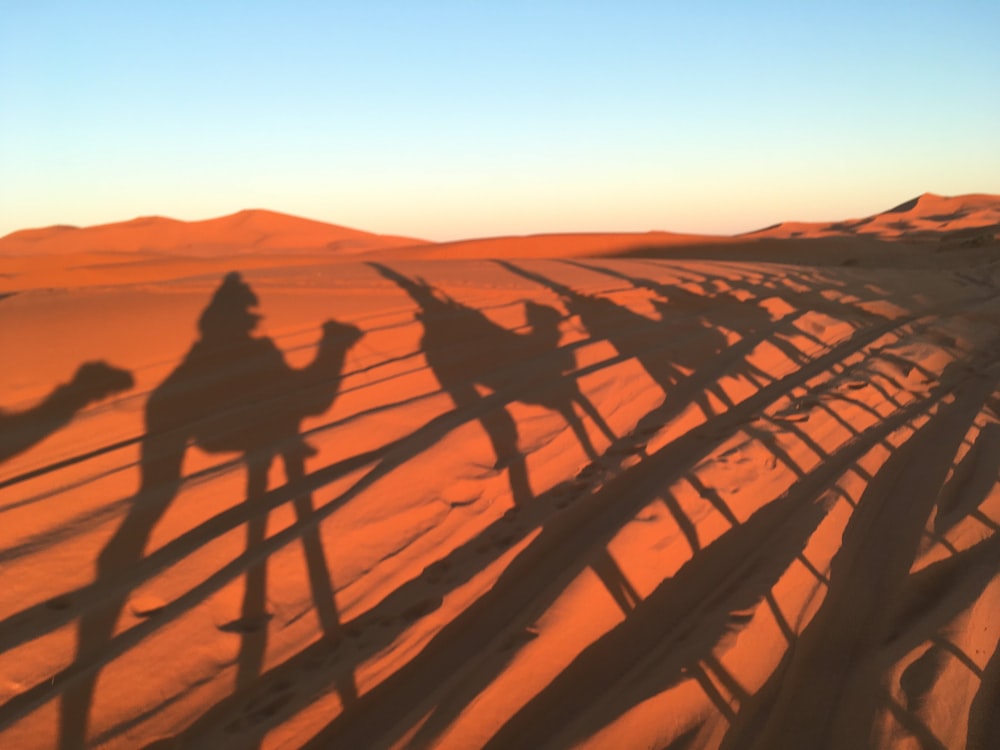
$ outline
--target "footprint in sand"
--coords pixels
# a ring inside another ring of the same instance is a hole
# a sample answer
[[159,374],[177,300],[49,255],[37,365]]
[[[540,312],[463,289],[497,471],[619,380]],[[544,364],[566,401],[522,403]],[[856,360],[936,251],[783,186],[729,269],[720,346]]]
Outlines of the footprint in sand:
[[506,652],[529,642],[535,639],[539,636],[539,630],[529,627],[511,634],[510,636],[503,640],[499,647],[500,652]]
[[772,417],[773,421],[789,423],[799,423],[807,421],[811,417],[809,412],[802,409],[810,407],[797,404],[786,409],[776,413]]
[[277,697],[257,708],[248,715],[251,725],[260,722],[265,719],[273,717],[283,708],[291,702],[293,695],[289,694]]
[[432,612],[440,607],[442,602],[441,598],[433,599],[430,598],[421,600],[407,607],[400,615],[403,620],[407,622],[413,622]]
[[494,543],[495,548],[500,549],[507,549],[513,544],[516,539],[516,536],[512,534],[505,534],[497,537]]
[[151,617],[161,612],[168,603],[159,597],[148,595],[139,595],[131,599],[129,603],[129,607],[131,611],[136,617],[143,618]]
[[425,571],[425,577],[427,582],[431,584],[436,584],[442,582],[445,578],[451,566],[447,561],[439,560],[428,566]]
[[267,628],[269,622],[275,616],[271,613],[263,613],[263,614],[241,617],[231,621],[217,625],[218,629],[223,632],[243,634],[258,632]]
[[70,597],[65,595],[57,596],[45,602],[44,606],[48,609],[55,611],[64,611],[70,608],[72,601]]
[[294,696],[293,685],[290,681],[280,680],[268,688],[267,692],[252,699],[247,705],[244,711],[245,725],[252,726],[272,717],[291,702]]
[[[307,659],[300,665],[300,671],[306,673],[313,673],[327,667],[327,660],[325,656],[319,655]],[[335,659],[334,653],[339,649],[340,643],[339,639],[330,646],[331,660]]]
[[634,452],[623,457],[619,464],[619,469],[624,471],[637,465],[647,456],[643,450],[638,452]]

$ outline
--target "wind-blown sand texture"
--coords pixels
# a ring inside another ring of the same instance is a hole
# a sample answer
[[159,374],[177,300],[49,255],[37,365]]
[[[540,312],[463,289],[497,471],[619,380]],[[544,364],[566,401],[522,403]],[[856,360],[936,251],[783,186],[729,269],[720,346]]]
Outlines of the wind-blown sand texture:
[[511,238],[437,246],[356,233],[345,251],[336,228],[258,211],[215,220],[250,234],[153,219],[149,235],[130,223],[93,230],[34,230],[0,238],[0,571],[0,748],[726,748],[1000,748],[1000,198],[926,196],[868,220],[826,225],[785,225],[740,237],[641,242],[643,235]]

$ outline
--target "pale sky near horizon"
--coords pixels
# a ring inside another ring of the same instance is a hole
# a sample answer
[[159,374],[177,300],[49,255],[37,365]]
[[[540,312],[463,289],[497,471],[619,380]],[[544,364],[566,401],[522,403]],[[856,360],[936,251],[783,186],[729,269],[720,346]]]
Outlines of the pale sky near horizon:
[[741,232],[779,221],[839,219],[875,213],[928,190],[946,195],[1000,191],[1000,1],[680,2],[506,0],[502,2],[255,2],[174,0],[170,2],[67,2],[0,0],[0,233],[53,224],[91,225],[155,214],[190,220],[214,217],[246,208],[265,208],[372,231],[433,239],[559,231],[646,231]]

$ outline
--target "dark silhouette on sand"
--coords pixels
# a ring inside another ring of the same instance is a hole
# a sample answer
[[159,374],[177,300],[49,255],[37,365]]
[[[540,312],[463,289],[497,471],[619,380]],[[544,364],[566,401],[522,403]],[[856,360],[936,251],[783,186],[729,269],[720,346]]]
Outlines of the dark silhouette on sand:
[[[653,320],[601,296],[583,293],[525,268],[505,261],[498,261],[500,266],[517,275],[542,285],[560,296],[571,315],[577,315],[592,337],[609,341],[621,355],[634,357],[666,394],[686,376],[685,369],[696,370],[713,356],[722,352],[726,346],[725,334],[705,324],[701,315],[706,309],[706,299],[680,288],[670,288],[669,298],[652,300],[661,320]],[[698,394],[694,399],[707,417],[717,412],[706,395]],[[727,407],[732,405],[722,389],[712,385],[708,389]],[[654,350],[641,343],[651,338],[662,342]]]
[[85,363],[79,367],[70,382],[58,386],[40,403],[29,409],[14,413],[0,412],[0,462],[6,461],[27,450],[69,423],[77,413],[90,404],[129,389],[135,384],[129,372],[98,361]]
[[[420,307],[417,317],[424,329],[421,346],[429,366],[442,387],[451,397],[457,408],[470,407],[482,398],[474,386],[483,385],[495,392],[513,388],[515,392],[511,400],[545,407],[559,413],[571,428],[589,458],[595,462],[599,457],[581,420],[573,408],[577,404],[612,443],[617,439],[603,418],[574,381],[565,375],[576,367],[572,351],[559,349],[561,313],[554,308],[529,301],[525,305],[529,331],[522,333],[508,330],[491,321],[481,312],[453,300],[421,280],[414,281],[385,266],[372,264],[380,274],[398,284]],[[496,458],[496,469],[507,468],[514,502],[520,504],[532,499],[524,458],[518,447],[517,425],[507,410],[501,407],[485,412],[479,419],[491,442]],[[526,361],[536,364],[527,375],[520,369]]]
[[[141,483],[128,514],[97,559],[97,580],[113,582],[141,558],[150,534],[180,489],[183,456],[189,443],[209,452],[240,452],[247,467],[246,501],[252,505],[267,493],[268,469],[280,454],[290,484],[305,476],[305,459],[314,452],[300,435],[300,422],[308,416],[321,414],[331,407],[337,395],[346,353],[363,335],[355,326],[326,321],[314,361],[302,370],[290,369],[278,347],[269,338],[252,336],[260,317],[254,310],[259,298],[235,271],[227,275],[198,321],[200,336],[179,365],[151,394],[145,408],[146,432],[141,445]],[[266,569],[263,561],[248,570],[241,617],[222,628],[243,635],[237,674],[237,690],[251,683],[260,672],[266,643]],[[326,636],[337,637],[339,621],[330,577],[317,530],[311,528],[303,537],[313,595]],[[127,598],[118,595],[80,618],[77,658],[97,658],[111,637]],[[63,694],[60,748],[65,750],[85,745],[88,715],[96,679],[94,675]],[[251,514],[247,527],[247,549],[264,541],[267,513]],[[300,520],[313,511],[308,494],[293,501]],[[340,686],[344,703],[352,701],[356,694],[353,683]]]

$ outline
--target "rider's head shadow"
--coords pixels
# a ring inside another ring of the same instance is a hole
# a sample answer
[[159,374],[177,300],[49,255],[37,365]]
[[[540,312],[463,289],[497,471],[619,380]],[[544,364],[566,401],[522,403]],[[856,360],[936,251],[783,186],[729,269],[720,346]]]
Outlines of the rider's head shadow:
[[229,272],[199,318],[198,327],[202,340],[221,342],[249,337],[256,328],[262,317],[255,310],[259,304],[258,297],[238,272]]
[[550,345],[553,350],[558,347],[561,336],[559,327],[564,315],[554,307],[529,300],[524,303],[525,309],[525,318],[532,335]]

